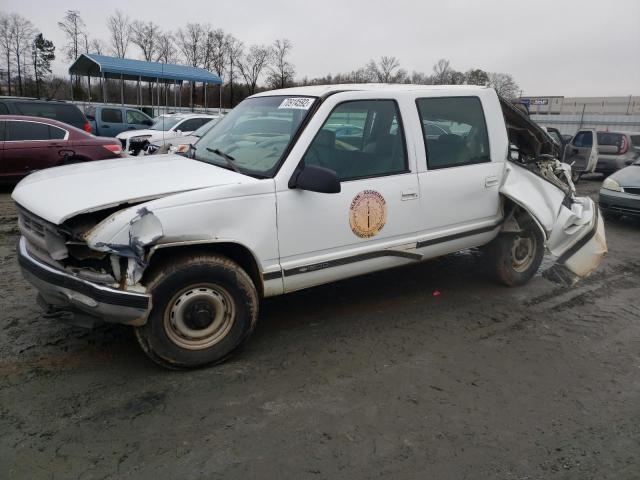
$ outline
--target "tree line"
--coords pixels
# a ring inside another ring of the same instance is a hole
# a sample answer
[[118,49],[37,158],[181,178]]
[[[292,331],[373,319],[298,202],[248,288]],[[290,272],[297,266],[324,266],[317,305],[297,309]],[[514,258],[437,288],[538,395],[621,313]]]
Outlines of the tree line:
[[[219,96],[224,98],[224,106],[233,106],[245,97],[263,90],[301,85],[348,83],[370,83],[459,84],[489,85],[508,98],[517,96],[519,88],[511,75],[505,73],[489,72],[476,68],[463,72],[454,69],[447,59],[438,60],[430,74],[415,71],[407,73],[396,56],[384,56],[350,72],[296,80],[296,69],[291,60],[292,44],[288,39],[277,39],[269,44],[246,44],[232,34],[206,23],[189,23],[173,31],[164,30],[154,22],[133,19],[118,9],[106,19],[108,36],[106,40],[92,37],[78,10],[67,10],[58,25],[66,40],[61,49],[65,59],[72,63],[82,52],[201,67],[214,73],[225,81]],[[0,46],[2,53],[0,68],[0,92],[12,95],[32,95],[56,98],[68,98],[72,87],[76,99],[99,99],[101,94],[97,85],[93,85],[85,79],[75,78],[71,86],[68,79],[57,77],[51,73],[51,63],[55,58],[55,46],[40,33],[29,20],[16,13],[0,13]],[[201,91],[191,88],[188,94],[191,103],[203,103],[204,87]],[[107,84],[110,98],[119,98],[119,86]],[[135,89],[129,87],[125,94],[131,98]],[[148,94],[150,99],[153,88],[149,85]]]

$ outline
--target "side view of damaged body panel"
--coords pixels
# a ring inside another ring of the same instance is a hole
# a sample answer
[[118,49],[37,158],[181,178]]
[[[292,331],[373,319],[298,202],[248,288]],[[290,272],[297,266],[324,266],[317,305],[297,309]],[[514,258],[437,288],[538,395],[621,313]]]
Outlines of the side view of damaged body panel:
[[[245,100],[204,135],[186,157],[162,155],[50,169],[27,177],[14,191],[21,233],[18,259],[26,278],[37,287],[42,307],[66,319],[70,314],[81,324],[107,321],[133,325],[141,348],[159,365],[190,367],[221,361],[250,336],[257,320],[260,299],[397,266],[418,262],[464,249],[482,247],[495,278],[507,286],[522,286],[536,274],[546,249],[572,276],[585,277],[597,267],[606,252],[604,225],[593,200],[576,196],[570,167],[560,161],[558,147],[548,134],[489,88],[465,86],[346,85],[305,87],[258,94]],[[360,120],[366,128],[344,127],[345,118]]]

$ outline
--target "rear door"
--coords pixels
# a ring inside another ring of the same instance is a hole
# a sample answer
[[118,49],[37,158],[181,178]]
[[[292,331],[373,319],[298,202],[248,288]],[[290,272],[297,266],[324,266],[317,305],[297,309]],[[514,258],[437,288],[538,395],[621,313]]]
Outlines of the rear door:
[[422,140],[418,145],[419,163],[426,162],[427,170],[419,173],[420,191],[423,212],[421,230],[430,234],[460,238],[486,234],[490,235],[500,217],[500,200],[498,191],[504,172],[504,153],[495,148],[491,151],[487,124],[481,99],[476,96],[458,96],[454,97],[424,97],[415,99],[422,132]]
[[563,161],[572,166],[573,172],[587,173],[591,173],[595,171],[598,159],[598,147],[597,136],[595,130],[586,129],[578,131],[570,143],[566,147]]
[[123,110],[119,108],[113,108],[103,107],[99,112],[98,131],[98,135],[103,136],[114,137],[118,134],[126,130],[127,128],[124,122],[123,114]]

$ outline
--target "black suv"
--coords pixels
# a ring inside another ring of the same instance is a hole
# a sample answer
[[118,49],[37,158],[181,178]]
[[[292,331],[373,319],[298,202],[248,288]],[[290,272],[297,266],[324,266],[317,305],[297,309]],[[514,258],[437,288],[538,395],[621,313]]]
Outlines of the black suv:
[[17,115],[34,116],[54,119],[91,133],[91,127],[86,117],[76,105],[67,102],[55,100],[44,100],[22,97],[0,96],[0,115]]

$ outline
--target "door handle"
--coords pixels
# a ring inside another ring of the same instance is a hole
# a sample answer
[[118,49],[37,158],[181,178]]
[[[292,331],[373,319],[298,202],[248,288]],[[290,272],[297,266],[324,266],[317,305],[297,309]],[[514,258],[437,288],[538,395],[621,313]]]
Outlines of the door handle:
[[418,198],[418,194],[416,189],[415,188],[411,188],[401,192],[401,200],[404,201],[409,200],[416,199]]
[[496,176],[488,176],[490,177],[485,177],[485,187],[488,188],[498,185],[499,181],[499,178]]
[[108,125],[102,125],[101,128],[110,128],[110,126]]

